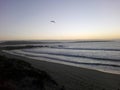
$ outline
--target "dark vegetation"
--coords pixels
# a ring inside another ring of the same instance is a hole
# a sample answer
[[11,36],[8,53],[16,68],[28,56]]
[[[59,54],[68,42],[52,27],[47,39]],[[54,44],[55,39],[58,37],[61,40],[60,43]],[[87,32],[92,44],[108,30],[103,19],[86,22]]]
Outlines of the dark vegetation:
[[47,72],[39,70],[31,66],[32,65],[24,61],[20,60],[6,58],[5,56],[0,56],[0,90],[66,90],[62,88],[64,87],[62,86],[60,86]]

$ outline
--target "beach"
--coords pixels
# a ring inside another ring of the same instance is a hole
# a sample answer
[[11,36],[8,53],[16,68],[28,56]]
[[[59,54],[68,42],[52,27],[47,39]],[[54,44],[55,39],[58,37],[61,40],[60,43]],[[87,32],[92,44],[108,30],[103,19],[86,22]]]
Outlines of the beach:
[[87,69],[76,67],[66,65],[55,63],[43,61],[37,60],[32,59],[20,56],[18,56],[6,53],[1,52],[1,54],[5,55],[6,57],[20,59],[30,63],[32,66],[38,69],[43,70],[50,74],[53,78],[55,81],[59,83],[59,85],[64,86],[63,89],[64,90],[119,90],[120,88],[120,75],[107,73],[101,72],[94,70]]

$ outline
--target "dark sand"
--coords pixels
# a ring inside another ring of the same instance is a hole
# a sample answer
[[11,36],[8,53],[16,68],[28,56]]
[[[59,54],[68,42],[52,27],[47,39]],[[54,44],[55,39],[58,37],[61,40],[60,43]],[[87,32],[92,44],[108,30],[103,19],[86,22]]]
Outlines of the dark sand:
[[92,70],[81,68],[65,65],[59,64],[43,61],[35,60],[26,58],[21,56],[17,56],[5,53],[0,53],[1,54],[3,54],[7,56],[8,57],[13,58],[17,58],[28,62],[32,64],[32,66],[41,70],[44,70],[45,71],[53,77],[55,81],[57,81],[61,86],[64,85],[65,87],[66,88],[62,90],[120,90],[120,75],[111,74],[107,73],[100,72],[95,70]]

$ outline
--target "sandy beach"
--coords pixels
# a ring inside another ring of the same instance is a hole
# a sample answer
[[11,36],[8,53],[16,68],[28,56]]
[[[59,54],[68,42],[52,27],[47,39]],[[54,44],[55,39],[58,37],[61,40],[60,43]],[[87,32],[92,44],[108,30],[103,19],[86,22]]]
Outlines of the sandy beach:
[[120,88],[120,75],[105,73],[94,70],[87,69],[81,68],[70,66],[59,64],[43,61],[35,60],[27,58],[20,56],[13,55],[1,52],[0,54],[2,54],[10,58],[14,58],[23,60],[28,62],[31,63],[32,66],[41,70],[43,70],[50,74],[53,78],[53,79],[59,83],[59,85],[64,86],[64,89],[62,90],[119,90]]

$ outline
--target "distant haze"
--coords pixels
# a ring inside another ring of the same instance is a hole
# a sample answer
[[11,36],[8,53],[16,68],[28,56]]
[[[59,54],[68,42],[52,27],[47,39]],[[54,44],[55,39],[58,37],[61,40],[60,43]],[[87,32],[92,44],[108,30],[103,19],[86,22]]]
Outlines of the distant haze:
[[81,39],[79,40],[88,39],[120,39],[120,0],[0,0],[0,40],[54,40],[68,40]]

